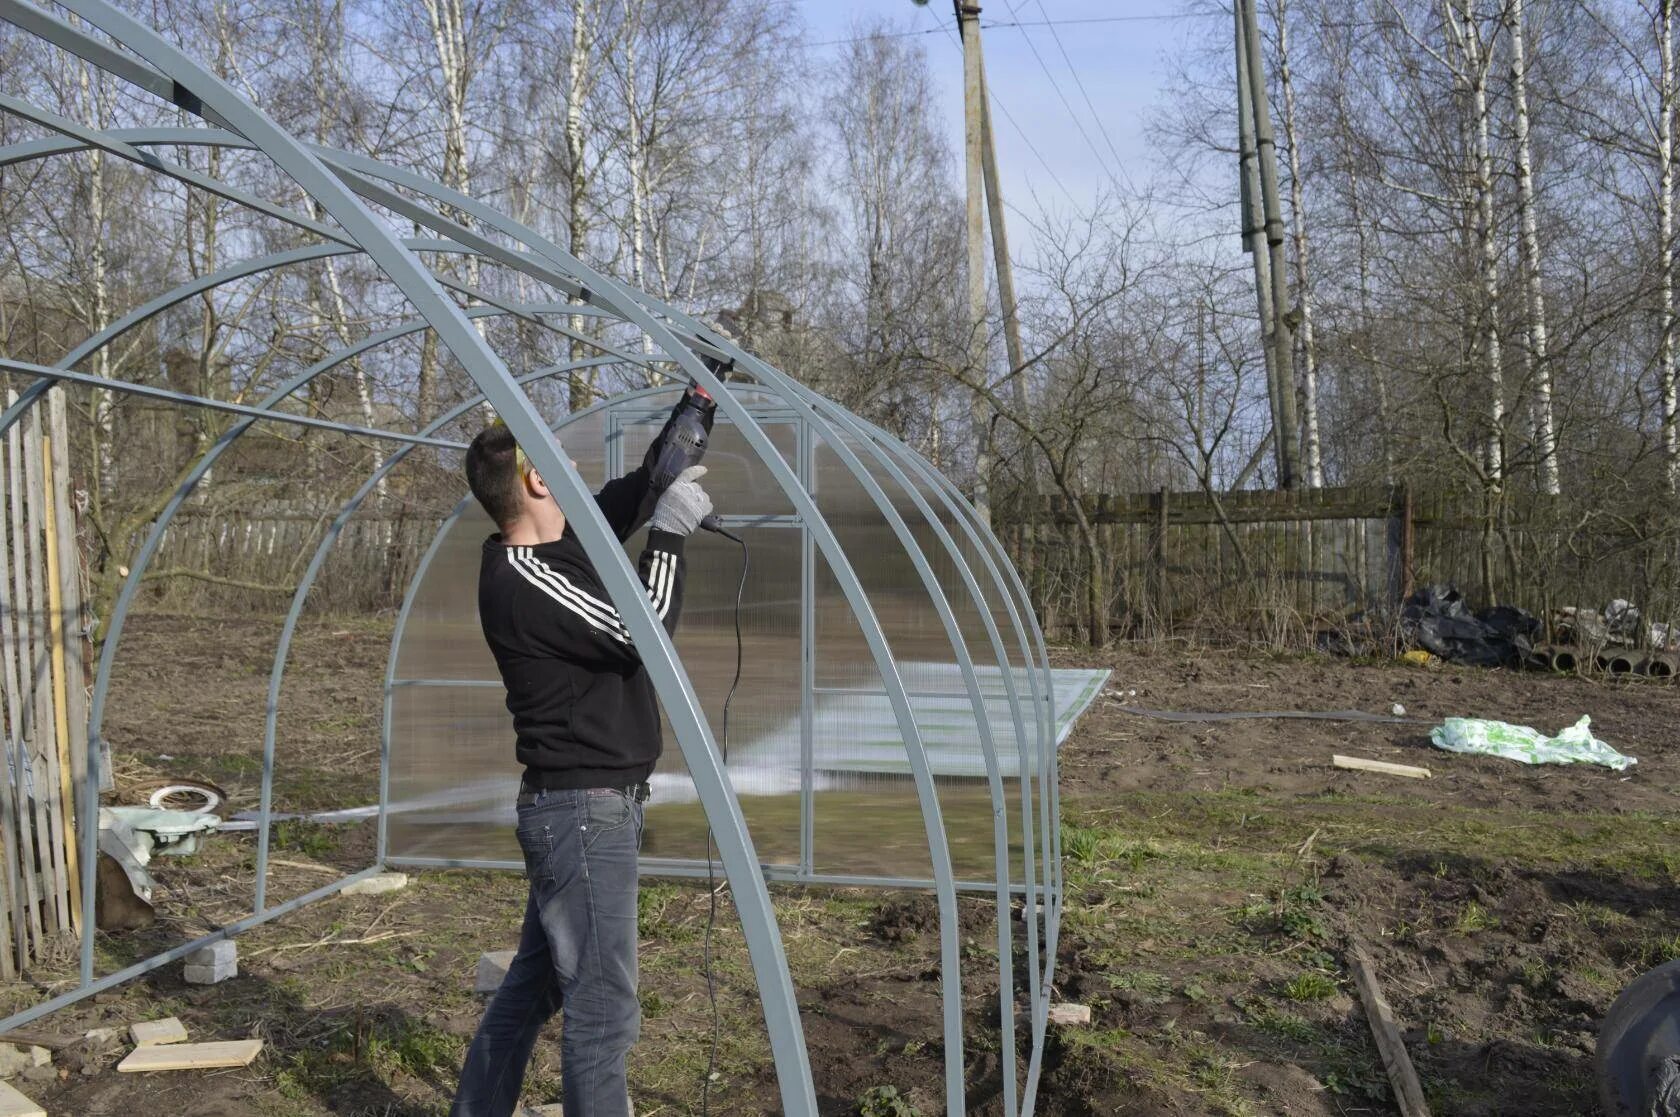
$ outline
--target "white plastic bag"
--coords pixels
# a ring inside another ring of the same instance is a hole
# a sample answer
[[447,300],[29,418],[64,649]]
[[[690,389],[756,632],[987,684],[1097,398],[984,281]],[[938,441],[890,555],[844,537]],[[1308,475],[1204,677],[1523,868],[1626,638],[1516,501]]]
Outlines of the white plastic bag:
[[1619,753],[1590,733],[1590,717],[1584,716],[1575,724],[1551,738],[1529,727],[1482,719],[1450,718],[1431,732],[1431,741],[1436,747],[1453,752],[1498,756],[1529,764],[1559,764],[1582,763],[1597,764],[1621,771],[1637,763],[1636,759]]

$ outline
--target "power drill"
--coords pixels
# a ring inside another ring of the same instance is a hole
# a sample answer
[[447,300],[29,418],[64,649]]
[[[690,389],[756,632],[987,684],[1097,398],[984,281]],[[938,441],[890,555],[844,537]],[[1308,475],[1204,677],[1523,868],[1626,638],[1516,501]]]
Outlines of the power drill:
[[[650,467],[651,489],[656,495],[669,487],[685,469],[700,463],[705,453],[714,421],[717,404],[703,388],[696,384],[689,387],[664,428],[658,453]],[[715,514],[706,516],[700,525],[705,531],[720,531],[721,523]]]

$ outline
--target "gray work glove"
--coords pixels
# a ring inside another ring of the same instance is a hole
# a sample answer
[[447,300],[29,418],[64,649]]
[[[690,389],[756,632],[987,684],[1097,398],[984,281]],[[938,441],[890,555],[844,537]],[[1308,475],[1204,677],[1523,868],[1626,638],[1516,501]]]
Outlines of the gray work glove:
[[707,466],[695,465],[684,469],[659,498],[649,522],[650,528],[685,536],[691,534],[713,509],[711,499],[699,483],[699,479],[707,473]]

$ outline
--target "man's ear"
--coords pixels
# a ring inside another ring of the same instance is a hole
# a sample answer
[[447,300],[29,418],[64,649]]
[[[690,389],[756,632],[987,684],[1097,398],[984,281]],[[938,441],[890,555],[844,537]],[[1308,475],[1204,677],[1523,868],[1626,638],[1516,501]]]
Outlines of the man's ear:
[[534,468],[524,473],[524,484],[528,493],[535,499],[540,500],[550,498],[551,494],[545,482],[541,476]]

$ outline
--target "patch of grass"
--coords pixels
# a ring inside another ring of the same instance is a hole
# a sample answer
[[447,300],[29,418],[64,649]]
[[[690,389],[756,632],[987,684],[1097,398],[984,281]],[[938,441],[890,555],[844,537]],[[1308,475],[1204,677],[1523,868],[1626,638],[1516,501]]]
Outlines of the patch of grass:
[[1670,935],[1657,934],[1645,936],[1637,941],[1630,955],[1642,968],[1650,968],[1680,958],[1680,934]]
[[1102,837],[1101,833],[1095,829],[1084,827],[1064,827],[1062,845],[1064,856],[1079,865],[1093,865],[1097,862]]
[[1320,1043],[1323,1038],[1319,1028],[1294,1013],[1263,1002],[1249,1002],[1242,1006],[1249,1022],[1260,1031],[1275,1038],[1297,1045],[1310,1046]]
[[1134,1003],[1147,1005],[1166,1003],[1170,998],[1173,987],[1172,979],[1163,974],[1146,971],[1131,971],[1126,973],[1110,974],[1109,981],[1114,989],[1130,992]]
[[893,1085],[873,1086],[858,1099],[855,1110],[858,1117],[921,1117],[920,1112]]
[[400,1069],[419,1078],[430,1074],[453,1075],[461,1063],[464,1042],[423,1021],[410,1020],[394,1028],[377,1029],[368,1038],[367,1051],[369,1062],[388,1070]]
[[1299,974],[1283,985],[1282,991],[1287,998],[1296,1002],[1308,1002],[1328,999],[1337,992],[1336,982],[1324,973],[1310,969]]
[[318,860],[323,860],[339,852],[340,846],[340,833],[334,826],[299,820],[282,820],[275,825],[272,845],[275,850],[301,853]]
[[1458,933],[1466,935],[1497,927],[1499,923],[1497,918],[1476,901],[1469,901],[1464,905],[1455,921],[1454,928]]

